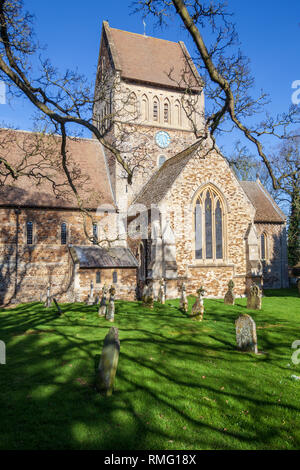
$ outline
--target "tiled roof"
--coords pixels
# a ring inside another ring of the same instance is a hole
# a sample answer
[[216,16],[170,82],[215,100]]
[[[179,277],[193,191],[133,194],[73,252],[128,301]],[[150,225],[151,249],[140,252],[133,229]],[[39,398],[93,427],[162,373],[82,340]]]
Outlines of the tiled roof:
[[189,160],[194,154],[201,143],[197,142],[173,157],[167,160],[151,178],[137,197],[134,202],[145,205],[148,209],[152,204],[158,204],[166,194],[182,171]]
[[263,186],[260,182],[246,181],[240,181],[241,186],[253,205],[256,210],[254,221],[258,223],[260,222],[279,223],[284,223],[286,219],[285,215],[279,208],[271,196]]
[[[112,54],[113,61],[116,69],[121,71],[121,76],[126,79],[165,86],[186,89],[187,85],[196,90],[200,90],[201,86],[201,79],[183,42],[174,42],[120,30],[109,27],[108,23],[104,21],[103,26],[106,33]],[[171,72],[171,78],[167,75]]]
[[132,252],[128,248],[118,247],[105,248],[97,246],[70,246],[70,252],[74,262],[79,262],[79,268],[138,268],[138,263]]
[[[8,162],[15,166],[19,165],[27,155],[26,172],[30,167],[34,173],[38,174],[38,169],[58,184],[63,186],[58,187],[58,198],[54,192],[51,181],[41,177],[40,182],[33,177],[21,176],[15,181],[10,177],[6,180],[4,185],[0,186],[0,205],[8,206],[62,208],[78,208],[77,200],[70,186],[67,182],[67,178],[62,168],[60,152],[61,138],[57,136],[4,129],[0,129],[0,156],[6,158]],[[109,204],[114,205],[103,149],[100,143],[95,139],[75,139],[67,138],[68,168],[71,172],[73,181],[78,192],[84,203],[84,207],[89,209],[96,208],[101,204]]]

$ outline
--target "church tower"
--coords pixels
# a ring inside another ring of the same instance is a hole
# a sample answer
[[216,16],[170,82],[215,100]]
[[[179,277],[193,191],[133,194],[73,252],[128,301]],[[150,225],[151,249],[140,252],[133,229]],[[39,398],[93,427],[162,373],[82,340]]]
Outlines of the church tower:
[[113,156],[106,152],[112,187],[118,207],[127,206],[128,207],[150,178],[164,162],[193,143],[203,128],[204,100],[202,81],[183,42],[173,42],[111,28],[105,20],[103,24],[95,89],[95,102],[93,112],[93,118],[99,129],[105,132],[105,137],[124,152],[126,160],[134,171],[132,186],[128,185],[125,172]]

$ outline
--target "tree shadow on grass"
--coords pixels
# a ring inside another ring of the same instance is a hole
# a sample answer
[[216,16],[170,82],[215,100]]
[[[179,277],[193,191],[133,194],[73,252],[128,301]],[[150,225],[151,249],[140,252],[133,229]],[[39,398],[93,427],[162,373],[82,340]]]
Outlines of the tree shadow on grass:
[[[214,323],[217,313],[207,305],[207,322],[197,323],[184,316],[175,316],[161,308],[149,314],[134,304],[122,304],[113,326],[97,316],[97,308],[83,305],[62,305],[63,315],[59,317],[35,304],[0,316],[1,331],[7,336],[7,365],[1,369],[1,379],[4,385],[0,389],[1,400],[6,406],[0,408],[0,416],[3,432],[0,442],[0,448],[69,449],[184,449],[297,448],[297,424],[300,416],[299,405],[292,398],[297,386],[292,383],[286,383],[283,391],[279,385],[283,367],[282,346],[263,329],[258,339],[271,353],[269,358],[239,353],[235,349],[234,308]],[[100,395],[94,389],[95,368],[98,364],[104,338],[111,326],[119,327],[121,348],[114,394],[109,399]],[[13,336],[14,331],[25,331],[29,329],[43,330],[40,334]],[[282,342],[288,343],[290,331],[285,329]],[[290,424],[286,431],[282,424],[283,420]]]

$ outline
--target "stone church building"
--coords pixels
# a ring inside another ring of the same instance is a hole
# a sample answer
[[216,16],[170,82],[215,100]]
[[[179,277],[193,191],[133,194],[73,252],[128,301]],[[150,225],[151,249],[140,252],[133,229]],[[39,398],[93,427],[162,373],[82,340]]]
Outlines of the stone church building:
[[[77,199],[68,187],[59,159],[60,137],[5,129],[0,130],[0,155],[19,167],[32,165],[32,177],[21,176],[14,182],[7,177],[0,189],[0,304],[44,300],[49,285],[52,296],[63,302],[86,301],[92,281],[96,293],[100,293],[104,284],[115,284],[118,298],[134,300],[146,280],[153,280],[156,293],[161,278],[165,279],[168,298],[178,297],[181,284],[186,284],[188,294],[193,294],[201,284],[209,297],[224,297],[229,279],[234,281],[236,294],[243,296],[254,280],[264,288],[288,287],[285,216],[259,181],[239,181],[225,158],[211,140],[203,137],[204,93],[202,81],[183,42],[177,43],[115,29],[103,22],[96,81],[93,120],[106,139],[121,149],[130,167],[134,168],[132,182],[128,183],[124,170],[112,154],[95,139],[69,138],[67,144],[69,167],[84,208],[79,208]],[[39,179],[39,172],[48,177]]]

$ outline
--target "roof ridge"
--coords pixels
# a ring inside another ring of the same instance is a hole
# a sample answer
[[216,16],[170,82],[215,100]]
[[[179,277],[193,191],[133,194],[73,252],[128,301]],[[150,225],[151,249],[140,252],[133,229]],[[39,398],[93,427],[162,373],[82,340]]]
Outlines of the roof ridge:
[[[153,185],[154,181],[158,179],[160,175],[163,171],[164,170],[182,158],[189,156],[190,158],[192,155],[194,150],[196,150],[200,145],[201,141],[196,141],[196,142],[175,155],[164,162],[164,163],[149,179],[145,185],[135,198],[132,203],[132,204],[136,203],[137,200],[143,197],[143,196],[147,191],[150,185]],[[175,179],[176,180],[177,176]]]
[[179,41],[173,41],[166,39],[159,38],[152,36],[146,35],[125,30],[118,28],[114,28],[110,27],[111,30],[114,30],[122,32],[127,34],[139,36],[146,39],[155,39],[160,41],[169,42],[173,44],[176,44],[180,46]]

